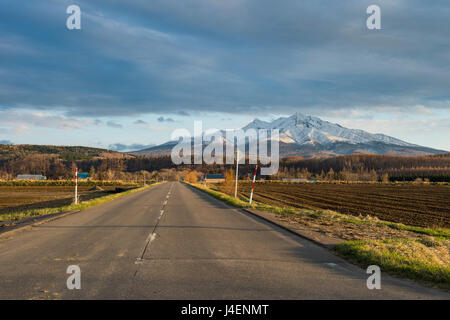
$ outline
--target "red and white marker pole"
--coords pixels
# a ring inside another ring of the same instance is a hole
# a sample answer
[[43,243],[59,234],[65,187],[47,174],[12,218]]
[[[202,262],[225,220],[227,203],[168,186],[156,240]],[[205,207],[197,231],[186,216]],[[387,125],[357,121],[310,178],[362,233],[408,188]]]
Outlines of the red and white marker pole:
[[254,176],[253,179],[252,188],[250,196],[249,203],[250,205],[252,202],[252,200],[254,188],[256,177],[256,176],[258,165],[256,165],[255,170]]
[[237,198],[238,182],[238,173],[239,157],[239,148],[237,148],[236,163],[236,170],[235,187],[235,192],[234,197]]
[[75,170],[75,198],[74,203],[77,204],[78,202],[77,184],[78,176],[78,171],[76,167]]

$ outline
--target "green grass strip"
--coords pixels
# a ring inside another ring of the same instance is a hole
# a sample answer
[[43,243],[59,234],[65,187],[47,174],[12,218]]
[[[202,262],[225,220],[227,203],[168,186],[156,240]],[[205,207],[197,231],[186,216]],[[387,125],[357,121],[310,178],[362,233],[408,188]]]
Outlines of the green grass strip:
[[229,205],[240,208],[249,208],[281,214],[294,214],[295,210],[292,208],[284,208],[272,206],[255,202],[255,200],[251,205],[246,201],[229,196],[228,195],[197,184],[198,185],[185,182],[187,184],[193,187],[210,195],[215,198],[224,202]]

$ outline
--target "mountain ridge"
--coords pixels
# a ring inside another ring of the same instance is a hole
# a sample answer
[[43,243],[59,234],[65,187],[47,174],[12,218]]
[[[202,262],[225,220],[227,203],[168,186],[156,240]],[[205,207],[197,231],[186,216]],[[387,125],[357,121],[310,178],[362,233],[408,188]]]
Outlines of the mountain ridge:
[[306,116],[298,112],[289,117],[281,117],[270,122],[268,122],[256,119],[243,128],[244,131],[251,128],[256,129],[280,129],[280,139],[290,139],[301,145],[312,143],[328,144],[340,141],[355,144],[366,143],[376,141],[397,145],[418,147],[418,145],[412,144],[390,136],[381,133],[373,134],[367,132],[359,129],[352,129],[346,128],[338,124],[323,120],[317,117]]
[[[288,117],[281,117],[269,122],[256,118],[241,129],[245,131],[249,129],[278,129],[280,138],[280,157],[286,156],[321,157],[354,154],[385,154],[408,155],[412,156],[443,153],[448,152],[406,142],[402,140],[380,133],[373,134],[363,130],[346,128],[338,124],[323,120],[317,117],[308,116],[298,112]],[[178,143],[174,141],[169,141],[160,145],[145,149],[132,152],[129,154],[138,155],[147,155],[149,156],[170,154],[171,148]]]

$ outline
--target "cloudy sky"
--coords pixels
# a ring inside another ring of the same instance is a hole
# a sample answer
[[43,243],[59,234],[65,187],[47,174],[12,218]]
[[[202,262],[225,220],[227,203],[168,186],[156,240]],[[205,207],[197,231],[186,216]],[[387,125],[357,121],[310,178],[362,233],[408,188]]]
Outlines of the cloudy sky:
[[[193,120],[204,120],[205,127],[224,128],[241,127],[256,117],[267,121],[299,111],[353,128],[391,135],[409,142],[450,151],[450,4],[448,0],[331,1],[313,0],[85,0],[78,1],[50,0],[29,1],[2,0],[0,4],[0,143],[22,143],[80,145],[128,150],[165,142],[175,128],[193,129]],[[381,30],[368,30],[366,26],[366,9],[371,3],[381,6]],[[67,30],[66,25],[66,9],[71,3],[81,7],[81,30]]]

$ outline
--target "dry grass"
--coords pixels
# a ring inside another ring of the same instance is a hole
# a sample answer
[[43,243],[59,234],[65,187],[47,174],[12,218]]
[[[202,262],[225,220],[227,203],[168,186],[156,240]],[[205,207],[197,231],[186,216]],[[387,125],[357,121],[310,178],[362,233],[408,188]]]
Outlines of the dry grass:
[[353,261],[365,267],[372,265],[378,265],[383,270],[399,276],[426,282],[446,289],[450,289],[450,240],[429,238],[427,239],[414,239],[379,240],[357,241],[351,241],[339,244],[335,248],[336,251]]

